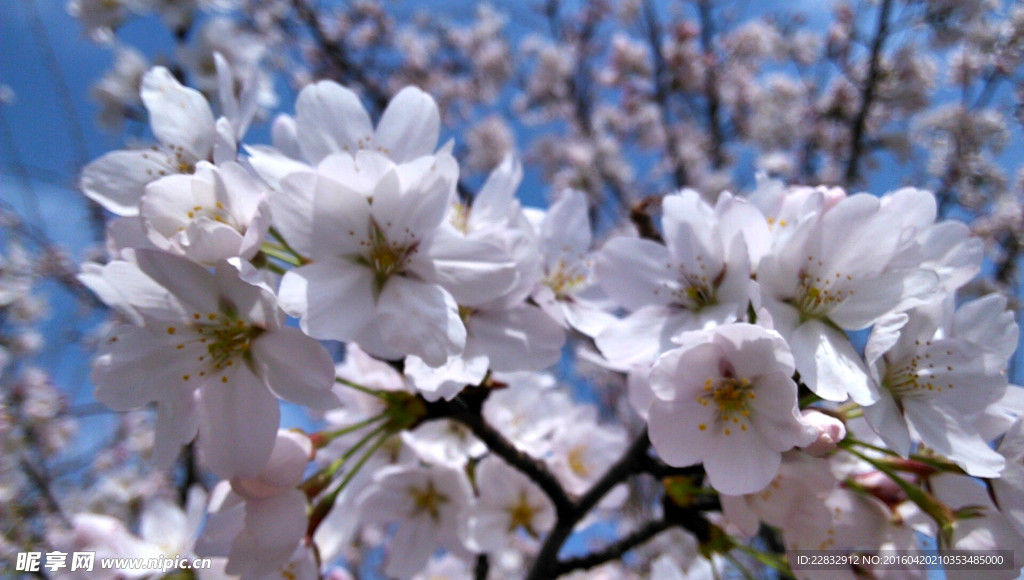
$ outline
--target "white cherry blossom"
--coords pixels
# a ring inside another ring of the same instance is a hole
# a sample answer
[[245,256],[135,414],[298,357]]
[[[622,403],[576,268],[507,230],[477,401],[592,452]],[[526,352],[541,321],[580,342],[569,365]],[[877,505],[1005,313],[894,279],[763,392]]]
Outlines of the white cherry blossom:
[[392,467],[378,471],[372,484],[365,490],[358,503],[358,512],[363,521],[369,523],[399,523],[391,542],[385,571],[389,576],[410,577],[424,566],[433,552],[442,545],[450,550],[465,552],[468,535],[468,524],[473,504],[473,497],[469,482],[464,472],[449,467]]
[[793,358],[785,342],[777,333],[755,325],[736,323],[705,331],[704,341],[688,340],[689,346],[670,351],[660,357],[651,372],[650,386],[656,398],[650,408],[648,420],[652,445],[665,462],[680,467],[703,462],[711,486],[720,492],[732,495],[751,493],[764,488],[778,472],[782,454],[799,443],[802,433],[796,398],[796,386],[792,379]]
[[166,251],[185,256],[202,265],[212,265],[221,260],[236,257],[250,259],[258,252],[269,227],[269,210],[260,186],[251,175],[234,161],[218,167],[201,160],[192,175],[170,175],[149,184],[141,201],[140,211],[146,233],[153,244]]
[[650,363],[660,354],[672,347],[671,338],[684,331],[701,329],[738,320],[744,316],[751,301],[756,299],[756,284],[750,279],[751,265],[745,231],[767,230],[764,219],[753,206],[728,194],[723,194],[712,208],[694,190],[683,190],[677,194],[666,196],[662,201],[665,245],[646,239],[619,237],[609,240],[598,254],[595,266],[598,283],[611,299],[631,312],[625,319],[610,324],[596,338],[597,346],[614,366],[625,368],[638,363]]
[[158,144],[144,149],[113,151],[92,162],[83,169],[80,186],[86,195],[117,215],[126,216],[138,215],[138,205],[147,184],[167,175],[194,173],[197,162],[211,159],[216,138],[215,120],[209,104],[201,93],[178,82],[169,70],[163,67],[155,67],[143,76],[141,97],[149,114],[151,127]]
[[199,447],[212,470],[223,478],[256,474],[270,456],[280,416],[278,397],[315,408],[328,408],[338,403],[331,391],[335,370],[327,350],[297,329],[284,326],[284,317],[269,289],[242,281],[238,267],[221,261],[214,274],[182,258],[159,252],[137,250],[137,263],[117,262],[87,269],[80,278],[130,319],[134,324],[118,324],[110,331],[93,364],[92,379],[97,386],[96,397],[110,407],[124,411],[155,401],[158,409],[156,454],[160,462],[170,462],[180,446],[199,434]]
[[459,236],[442,226],[445,211],[451,202],[459,169],[449,154],[421,158],[398,166],[379,153],[360,151],[355,158],[343,153],[326,157],[314,172],[294,173],[284,180],[291,189],[309,189],[315,192],[311,227],[316,241],[310,249],[313,263],[289,271],[282,280],[280,298],[284,309],[299,317],[303,329],[315,338],[357,341],[364,350],[380,358],[395,359],[413,353],[431,366],[439,366],[466,347],[466,330],[458,311],[458,305],[475,306],[508,289],[515,280],[515,270],[499,247]]
[[884,202],[867,193],[843,198],[830,207],[823,202],[823,193],[812,193],[808,201],[817,209],[805,214],[795,223],[777,223],[776,227],[793,228],[791,233],[777,237],[773,250],[760,261],[757,274],[765,306],[771,313],[775,326],[790,344],[802,382],[824,399],[842,401],[848,396],[860,404],[870,404],[879,397],[868,375],[867,368],[843,331],[865,329],[883,316],[914,299],[930,296],[937,286],[937,275],[908,260],[916,233],[934,221],[935,201],[931,194],[922,190],[904,189],[891,194]]
[[995,295],[964,304],[944,333],[940,327],[940,313],[934,308],[920,308],[886,318],[877,324],[865,350],[865,356],[881,389],[878,402],[864,409],[865,417],[886,443],[895,451],[905,456],[911,451],[912,433],[922,442],[933,450],[954,460],[970,474],[983,477],[996,477],[1003,467],[1003,458],[991,449],[974,424],[987,407],[999,400],[1006,388],[1004,356],[1016,346],[1017,326],[1011,314],[1005,310],[1005,298]]
[[302,481],[305,469],[314,454],[309,437],[292,431],[280,430],[277,434],[270,458],[257,474],[221,482],[213,491],[210,503],[210,517],[196,546],[197,553],[206,556],[226,556],[228,560],[226,572],[240,575],[244,578],[255,578],[268,571],[286,567],[294,555],[305,532],[308,521],[306,496],[297,487]]
[[548,532],[555,524],[554,506],[541,489],[527,477],[494,455],[485,458],[476,465],[475,479],[479,494],[470,527],[470,535],[475,545],[485,552],[496,552],[510,547],[513,535],[522,530],[536,539]]

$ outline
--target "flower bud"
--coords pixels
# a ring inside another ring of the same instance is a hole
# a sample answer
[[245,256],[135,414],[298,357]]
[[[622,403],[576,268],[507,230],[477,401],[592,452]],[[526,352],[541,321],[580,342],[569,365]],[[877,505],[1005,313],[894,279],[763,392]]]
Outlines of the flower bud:
[[846,427],[842,421],[832,416],[813,409],[806,409],[801,412],[804,430],[800,445],[803,450],[812,456],[820,457],[832,452],[837,448],[837,443],[846,437]]

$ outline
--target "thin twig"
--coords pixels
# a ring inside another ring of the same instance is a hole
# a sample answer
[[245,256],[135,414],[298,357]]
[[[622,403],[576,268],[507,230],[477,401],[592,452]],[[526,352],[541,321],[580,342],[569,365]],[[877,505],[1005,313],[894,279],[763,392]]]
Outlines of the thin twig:
[[851,138],[850,153],[845,172],[845,181],[849,186],[859,179],[859,164],[865,150],[865,135],[867,128],[867,120],[876,96],[876,91],[880,79],[882,54],[885,42],[888,37],[889,27],[889,16],[892,5],[892,0],[883,0],[879,10],[876,32],[872,41],[868,74],[861,89],[862,94],[861,105],[854,120]]
[[569,573],[576,570],[586,570],[607,562],[619,559],[626,553],[650,540],[663,531],[672,528],[674,524],[663,519],[648,522],[639,528],[624,537],[600,550],[584,556],[561,561],[555,569],[555,576]]

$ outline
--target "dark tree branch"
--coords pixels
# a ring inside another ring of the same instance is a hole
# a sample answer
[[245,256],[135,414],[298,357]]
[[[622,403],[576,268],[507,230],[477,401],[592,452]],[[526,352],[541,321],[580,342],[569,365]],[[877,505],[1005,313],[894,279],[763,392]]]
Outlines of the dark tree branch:
[[329,39],[321,25],[317,12],[304,0],[292,0],[293,5],[299,17],[307,26],[314,39],[335,68],[350,81],[357,83],[363,87],[376,108],[378,113],[384,111],[389,101],[389,95],[380,85],[366,76],[361,68],[352,61],[345,46],[341,43]]
[[526,475],[544,491],[552,501],[560,518],[572,510],[573,502],[560,483],[543,462],[518,449],[506,438],[483,419],[479,412],[472,409],[458,396],[454,401],[442,401],[427,403],[428,419],[450,418],[465,425],[494,453]]
[[644,15],[647,26],[648,42],[654,63],[653,77],[654,91],[654,99],[659,108],[661,121],[666,141],[666,149],[672,163],[674,183],[676,188],[681,188],[687,186],[689,179],[686,167],[682,160],[679,144],[673,131],[669,108],[669,92],[666,82],[667,71],[664,56],[661,51],[661,42],[662,32],[652,0],[646,0],[644,4]]
[[487,580],[490,568],[488,556],[485,554],[481,554],[476,557],[474,572],[474,576],[475,580]]
[[674,526],[671,522],[661,519],[648,522],[636,530],[615,542],[598,551],[585,556],[562,561],[556,566],[554,575],[558,576],[577,570],[583,570],[592,568],[601,564],[621,558],[627,552],[645,543],[660,533]]
[[850,155],[847,162],[845,174],[845,183],[850,186],[860,178],[860,161],[866,149],[865,139],[867,120],[872,106],[876,97],[876,92],[880,79],[882,54],[884,46],[889,34],[889,17],[892,6],[892,0],[883,0],[879,10],[875,34],[872,41],[868,74],[861,89],[862,96],[861,105],[854,120],[851,138]]
[[705,59],[705,67],[704,90],[707,103],[707,120],[711,137],[711,146],[709,152],[712,165],[715,169],[721,169],[725,164],[724,146],[725,142],[725,135],[721,119],[721,103],[718,91],[717,66],[713,44],[715,32],[711,10],[713,5],[710,0],[700,0],[698,6],[700,21],[700,36],[701,46]]
[[562,546],[580,520],[615,486],[624,481],[631,475],[637,473],[647,455],[650,445],[646,427],[626,451],[590,489],[567,509],[559,510],[556,525],[546,538],[536,559],[527,576],[527,580],[543,580],[553,578],[553,572],[559,566],[558,554]]

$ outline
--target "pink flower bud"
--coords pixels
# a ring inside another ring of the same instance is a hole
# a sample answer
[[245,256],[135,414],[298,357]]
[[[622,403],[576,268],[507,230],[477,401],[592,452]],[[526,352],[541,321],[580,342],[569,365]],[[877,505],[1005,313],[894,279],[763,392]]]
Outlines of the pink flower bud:
[[799,445],[804,451],[813,456],[820,457],[834,451],[837,447],[837,443],[846,437],[846,427],[842,421],[832,416],[813,409],[809,409],[801,411],[805,431]]

